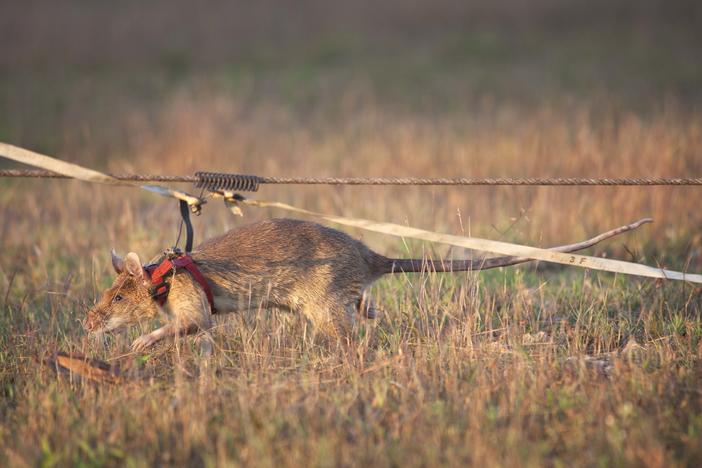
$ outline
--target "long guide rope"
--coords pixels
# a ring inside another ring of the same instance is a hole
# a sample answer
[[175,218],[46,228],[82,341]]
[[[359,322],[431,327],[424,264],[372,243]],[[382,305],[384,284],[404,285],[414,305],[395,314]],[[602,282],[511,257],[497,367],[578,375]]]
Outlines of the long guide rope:
[[[551,178],[547,177],[533,178],[465,178],[367,177],[269,177],[238,174],[209,172],[190,175],[121,174],[105,174],[120,181],[143,182],[175,182],[194,183],[200,186],[217,190],[226,190],[232,188],[227,185],[245,178],[254,181],[258,184],[323,185],[402,185],[471,186],[505,186],[510,185],[521,186],[702,186],[702,178],[629,177],[619,178]],[[15,178],[73,178],[70,176],[44,170],[5,169],[0,171],[0,177]]]

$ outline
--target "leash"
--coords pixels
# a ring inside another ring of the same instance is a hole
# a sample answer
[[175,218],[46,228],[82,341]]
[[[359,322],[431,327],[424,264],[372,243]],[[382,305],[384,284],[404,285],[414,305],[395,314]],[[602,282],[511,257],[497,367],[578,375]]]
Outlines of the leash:
[[[186,229],[186,235],[185,252],[188,253],[192,252],[194,234],[193,232],[193,228],[190,217],[190,208],[186,201],[180,200],[179,202],[180,212],[182,220],[185,225]],[[178,241],[177,239],[176,244],[177,246]]]

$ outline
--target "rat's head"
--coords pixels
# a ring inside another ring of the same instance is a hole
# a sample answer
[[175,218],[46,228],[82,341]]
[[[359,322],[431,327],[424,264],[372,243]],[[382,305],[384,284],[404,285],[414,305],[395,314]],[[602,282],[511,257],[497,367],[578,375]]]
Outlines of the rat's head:
[[84,326],[87,331],[93,333],[99,333],[111,331],[134,324],[146,318],[154,317],[158,312],[157,307],[151,296],[149,278],[145,271],[137,254],[132,252],[121,258],[112,250],[112,263],[117,275],[111,287],[105,291],[99,301],[88,313]]

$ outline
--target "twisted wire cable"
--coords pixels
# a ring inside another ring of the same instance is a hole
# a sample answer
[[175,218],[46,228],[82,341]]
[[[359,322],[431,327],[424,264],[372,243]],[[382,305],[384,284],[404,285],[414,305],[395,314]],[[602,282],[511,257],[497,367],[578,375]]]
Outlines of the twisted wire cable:
[[[415,177],[268,177],[251,175],[209,172],[198,172],[193,175],[116,174],[108,174],[119,180],[143,182],[179,182],[194,183],[199,187],[213,190],[256,191],[260,184],[317,185],[423,185],[446,186],[697,186],[702,185],[702,177],[677,177],[673,178],[659,177],[608,177],[604,178],[588,177],[539,177],[517,178],[510,177],[492,178],[437,178]],[[42,170],[6,169],[0,171],[0,177],[47,178],[70,178],[64,175]]]

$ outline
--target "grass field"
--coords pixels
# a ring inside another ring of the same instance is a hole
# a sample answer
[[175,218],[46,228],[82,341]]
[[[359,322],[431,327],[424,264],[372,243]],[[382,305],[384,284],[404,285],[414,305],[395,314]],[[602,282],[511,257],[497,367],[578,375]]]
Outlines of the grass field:
[[[80,323],[96,295],[111,282],[109,248],[151,257],[174,242],[179,221],[176,203],[126,188],[109,189],[72,181],[0,180],[0,464],[7,466],[223,465],[284,466],[413,466],[444,465],[517,466],[699,466],[702,462],[702,300],[695,286],[543,265],[529,265],[481,273],[397,275],[380,280],[371,291],[384,312],[376,321],[366,321],[350,343],[315,342],[301,316],[272,311],[216,318],[214,357],[206,363],[193,337],[163,344],[147,355],[128,353],[137,328],[99,343],[87,340]],[[270,175],[411,176],[700,176],[702,172],[702,80],[700,10],[694,2],[517,2],[510,0],[461,6],[450,1],[369,3],[311,2],[278,8],[259,2],[222,3],[205,12],[182,2],[35,2],[0,4],[0,139],[105,171],[177,174],[214,170]],[[260,196],[318,211],[396,222],[438,231],[544,246],[573,242],[649,215],[655,223],[591,249],[587,253],[702,273],[702,218],[698,188],[397,188],[263,187]],[[126,366],[134,381],[106,387],[58,378],[40,362],[58,350],[74,351]],[[197,241],[244,223],[286,213],[249,208],[241,220],[213,200],[194,221]],[[352,231],[381,254],[401,256],[461,257],[465,252]]]

